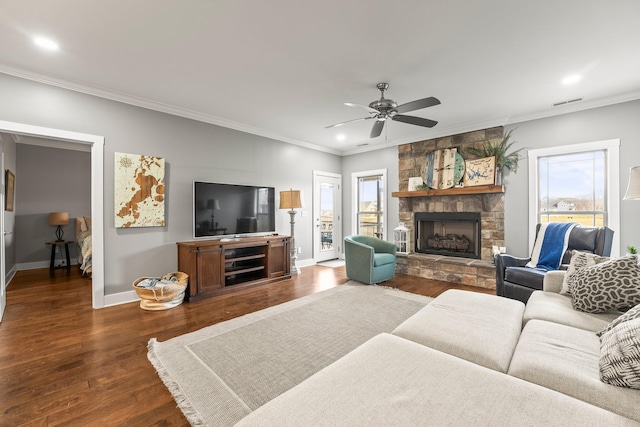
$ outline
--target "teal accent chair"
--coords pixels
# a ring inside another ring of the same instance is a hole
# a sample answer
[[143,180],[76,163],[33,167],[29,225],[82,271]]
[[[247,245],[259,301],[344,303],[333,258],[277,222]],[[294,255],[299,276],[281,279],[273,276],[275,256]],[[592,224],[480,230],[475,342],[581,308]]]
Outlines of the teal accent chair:
[[349,279],[368,284],[374,284],[382,282],[394,277],[396,264],[396,245],[392,243],[373,237],[358,235],[344,237],[344,244],[346,272]]

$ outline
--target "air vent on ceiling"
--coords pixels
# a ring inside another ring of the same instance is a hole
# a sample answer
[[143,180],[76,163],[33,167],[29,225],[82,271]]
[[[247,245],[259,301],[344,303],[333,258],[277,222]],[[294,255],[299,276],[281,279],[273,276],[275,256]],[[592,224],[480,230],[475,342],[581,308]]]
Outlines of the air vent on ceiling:
[[555,107],[568,104],[577,102],[582,101],[582,98],[577,98],[571,100],[559,102],[552,105]]
[[363,144],[358,144],[357,147],[360,147],[367,146],[370,144],[368,143],[361,143]]

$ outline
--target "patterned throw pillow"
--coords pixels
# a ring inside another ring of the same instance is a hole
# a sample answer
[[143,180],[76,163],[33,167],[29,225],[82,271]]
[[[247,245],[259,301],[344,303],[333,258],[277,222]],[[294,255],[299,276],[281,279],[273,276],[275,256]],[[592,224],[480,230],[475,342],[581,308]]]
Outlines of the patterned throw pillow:
[[572,287],[576,272],[584,268],[590,267],[608,260],[610,259],[608,257],[604,257],[591,253],[574,250],[572,252],[570,263],[563,279],[562,287],[559,294],[570,295],[571,293],[571,287]]
[[640,318],[640,303],[614,320],[602,330],[595,334],[600,337],[605,333],[609,331],[618,325],[627,321]]
[[591,313],[603,312],[609,310],[626,310],[640,303],[640,268],[637,263],[635,255],[614,259],[577,271],[573,280],[573,285],[571,291],[573,299],[573,307],[578,310]]
[[604,382],[616,386],[636,389],[640,389],[640,319],[633,319],[620,324],[604,334],[601,339],[599,367],[600,373],[600,379]]

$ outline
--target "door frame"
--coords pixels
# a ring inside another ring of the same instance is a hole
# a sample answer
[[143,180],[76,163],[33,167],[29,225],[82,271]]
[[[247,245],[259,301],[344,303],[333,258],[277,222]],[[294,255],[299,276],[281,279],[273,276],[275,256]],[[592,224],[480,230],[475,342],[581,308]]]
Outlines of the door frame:
[[[94,309],[105,307],[104,268],[104,212],[102,208],[104,197],[103,183],[104,179],[104,136],[87,134],[64,130],[5,121],[0,120],[0,132],[12,133],[41,138],[47,138],[75,143],[91,145],[91,205],[92,227],[92,305]],[[2,228],[0,233],[4,234],[4,224],[0,224]]]
[[[2,174],[0,186],[0,232],[2,236],[2,244],[0,247],[0,322],[1,324],[6,305],[6,287],[5,264],[5,250],[6,252],[4,241],[5,231],[5,199],[4,195],[6,190],[5,176],[6,176],[4,162],[4,149],[0,144],[0,173]],[[2,142],[2,138],[0,136],[0,143]]]
[[341,259],[344,257],[342,245],[342,217],[342,175],[334,173],[313,170],[313,175],[313,249],[313,256],[315,262],[325,261],[319,259],[319,255],[321,246],[321,239],[318,238],[319,234],[318,228],[316,224],[320,223],[320,190],[319,186],[321,176],[338,180],[338,188],[336,189],[334,209],[334,217],[333,240],[337,258]]

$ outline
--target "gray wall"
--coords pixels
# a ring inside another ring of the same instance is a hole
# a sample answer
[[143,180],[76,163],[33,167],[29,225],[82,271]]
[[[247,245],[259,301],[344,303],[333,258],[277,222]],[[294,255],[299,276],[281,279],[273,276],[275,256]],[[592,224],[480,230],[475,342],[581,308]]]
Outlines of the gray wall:
[[[19,237],[16,241],[15,258],[17,264],[40,262],[49,262],[51,248],[43,243],[55,239],[55,226],[48,225],[48,213],[64,211],[69,212],[70,224],[63,227],[65,240],[75,240],[75,218],[79,216],[91,216],[91,156],[89,152],[59,149],[19,143],[16,147],[16,195],[19,200],[15,209],[15,234]],[[77,245],[69,245],[72,259],[77,257]]]
[[[312,170],[343,174],[343,234],[352,234],[350,210],[352,206],[351,172],[387,168],[388,233],[395,227],[398,221],[398,200],[391,197],[391,192],[398,190],[397,146],[365,153],[341,157],[253,135],[123,104],[0,74],[0,92],[4,96],[0,108],[0,120],[10,121],[105,136],[104,215],[105,219],[105,289],[107,294],[129,290],[132,281],[141,276],[158,275],[177,267],[175,241],[190,240],[192,235],[191,204],[192,180],[275,186],[277,191],[291,187],[303,190],[305,207],[312,206]],[[640,100],[508,126],[504,130],[515,128],[513,135],[519,146],[538,148],[616,138],[621,139],[621,162],[620,166],[621,198],[626,188],[629,167],[640,164]],[[162,228],[115,229],[113,219],[113,166],[114,152],[124,152],[164,157],[166,161],[167,203],[166,214],[167,226]],[[505,219],[506,245],[511,253],[522,256],[529,254],[527,225],[524,221],[528,214],[528,165],[523,161],[517,174],[506,174]],[[640,202],[622,201],[621,206],[621,249],[630,244],[640,245],[640,228],[637,223]],[[296,242],[303,248],[299,260],[312,259],[312,216],[297,215],[296,220]],[[277,212],[276,231],[285,234],[290,229],[287,212]],[[7,168],[16,160],[5,150]],[[9,223],[12,216],[4,214]],[[14,263],[8,262],[7,269]]]
[[391,193],[398,191],[399,184],[398,175],[398,151],[396,146],[374,151],[346,156],[342,158],[343,190],[343,229],[344,237],[354,233],[352,226],[354,205],[353,192],[352,173],[381,169],[387,169],[387,179],[388,179],[386,191],[387,197],[387,231],[386,240],[393,241],[393,235],[392,230],[398,226],[399,216],[399,199],[391,197]]
[[[619,173],[620,185],[620,200],[624,195],[628,181],[630,167],[640,165],[640,100],[629,102],[563,115],[505,126],[505,133],[513,128],[513,140],[517,141],[517,147],[542,148],[612,139],[620,139],[620,166],[614,173]],[[528,164],[526,159],[521,161],[518,173],[505,176],[507,188],[505,198],[505,242],[509,253],[520,256],[528,256],[531,246],[528,241],[528,222],[523,221],[528,218]],[[640,202],[622,200],[620,204],[621,210],[620,230],[613,230],[620,235],[620,253],[624,255],[626,246],[631,244],[640,245]]]
[[[132,281],[141,276],[156,276],[177,268],[176,241],[192,240],[192,182],[196,180],[273,186],[278,191],[293,187],[303,191],[305,206],[312,206],[312,186],[313,170],[340,173],[341,157],[266,138],[70,91],[6,75],[0,74],[0,92],[4,101],[0,104],[0,120],[9,121],[104,136],[105,140],[104,158],[105,274],[105,294],[111,294],[130,290]],[[166,204],[166,226],[161,228],[116,229],[113,222],[114,203],[114,152],[151,155],[165,158]],[[312,217],[297,215],[296,220],[296,244],[302,248],[299,260],[312,259]],[[276,229],[279,233],[289,234],[289,215],[284,211],[277,211]]]
[[[3,211],[5,223],[5,232],[8,232],[3,236],[5,248],[5,270],[7,278],[12,275],[11,270],[14,269],[16,263],[15,252],[16,239],[15,236],[15,220],[17,196],[14,191],[14,211]],[[4,168],[11,170],[15,175],[16,171],[16,144],[10,134],[0,133],[2,153],[4,153]],[[16,180],[16,186],[20,184]],[[0,173],[5,173],[5,171],[0,171]]]
[[[514,148],[526,147],[523,153],[525,158],[521,161],[517,173],[509,172],[505,175],[506,192],[505,197],[505,242],[508,252],[515,255],[525,257],[529,255],[531,249],[528,240],[528,162],[525,150],[613,139],[620,139],[620,167],[613,173],[618,173],[620,181],[620,200],[626,190],[630,167],[640,165],[640,100],[598,108],[505,126],[505,132],[513,129],[513,139],[517,142]],[[398,221],[398,200],[391,197],[391,192],[398,191],[398,170],[397,147],[343,157],[343,167],[344,187],[343,204],[345,216],[344,231],[346,236],[352,232],[349,211],[352,205],[351,172],[362,171],[387,167],[389,179],[388,192],[389,216],[388,231],[394,228]],[[614,231],[620,235],[620,253],[624,254],[627,245],[640,245],[640,201],[621,201],[621,229]],[[393,241],[393,236],[388,234],[387,239]]]

